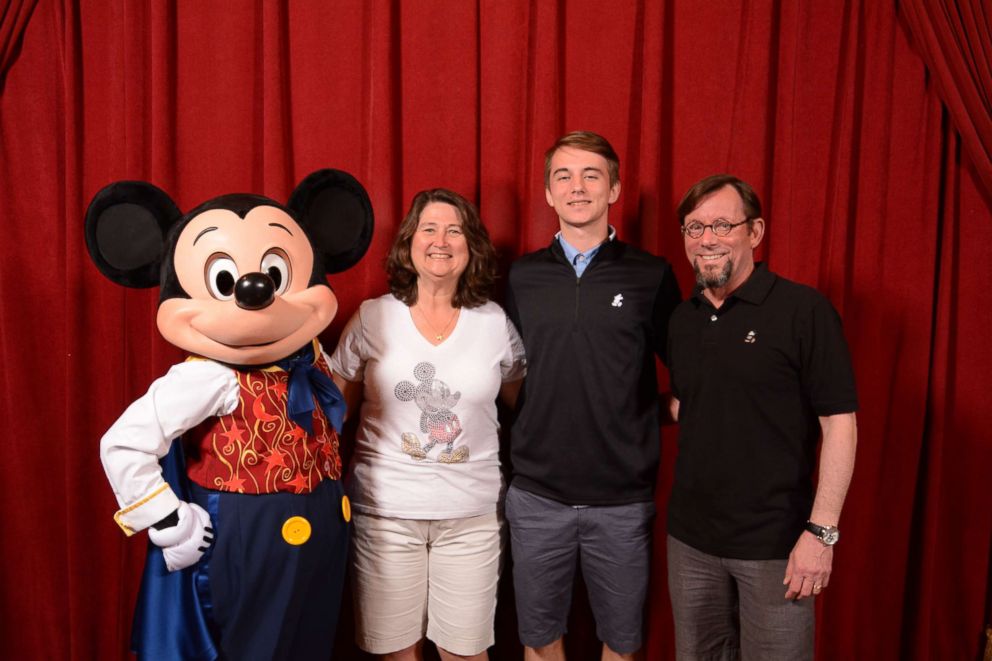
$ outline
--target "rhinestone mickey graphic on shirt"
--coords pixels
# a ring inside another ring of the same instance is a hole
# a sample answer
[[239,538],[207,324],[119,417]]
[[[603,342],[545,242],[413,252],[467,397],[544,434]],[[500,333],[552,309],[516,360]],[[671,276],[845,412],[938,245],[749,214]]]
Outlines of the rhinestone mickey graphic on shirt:
[[420,419],[420,431],[428,435],[427,444],[422,444],[418,435],[413,432],[406,432],[401,435],[401,450],[417,461],[431,461],[429,454],[438,444],[444,445],[444,449],[437,455],[436,462],[441,463],[461,463],[469,458],[469,450],[467,446],[453,447],[462,430],[458,416],[451,410],[460,399],[460,392],[453,392],[445,382],[434,378],[436,371],[435,366],[428,362],[419,362],[414,369],[414,377],[419,383],[415,384],[409,381],[401,381],[394,389],[394,394],[401,402],[413,401],[422,411]]

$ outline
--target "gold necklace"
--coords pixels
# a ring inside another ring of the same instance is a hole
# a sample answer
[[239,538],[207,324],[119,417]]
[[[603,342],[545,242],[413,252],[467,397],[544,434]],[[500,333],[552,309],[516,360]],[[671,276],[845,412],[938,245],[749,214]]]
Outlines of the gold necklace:
[[447,323],[444,327],[441,332],[438,332],[435,326],[431,322],[422,308],[418,304],[416,307],[421,313],[421,315],[425,322],[435,334],[435,341],[440,342],[444,339],[445,335],[455,319],[458,313],[458,308],[454,309],[452,314]]

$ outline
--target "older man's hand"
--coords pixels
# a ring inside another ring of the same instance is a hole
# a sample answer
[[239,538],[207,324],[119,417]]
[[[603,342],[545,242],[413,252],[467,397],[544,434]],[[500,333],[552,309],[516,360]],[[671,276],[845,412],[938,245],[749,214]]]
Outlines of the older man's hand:
[[791,600],[817,596],[829,583],[832,566],[833,548],[823,544],[811,533],[803,531],[789,556],[783,584],[788,586],[784,597]]

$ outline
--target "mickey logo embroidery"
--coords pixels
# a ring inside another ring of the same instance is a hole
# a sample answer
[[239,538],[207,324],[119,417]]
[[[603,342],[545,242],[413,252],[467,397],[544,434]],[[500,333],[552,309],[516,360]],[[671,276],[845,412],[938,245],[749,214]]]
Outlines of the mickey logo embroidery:
[[756,333],[753,329],[747,333],[744,339],[744,343],[753,344],[756,342]]
[[611,306],[619,308],[623,305],[623,295],[619,293],[614,296]]

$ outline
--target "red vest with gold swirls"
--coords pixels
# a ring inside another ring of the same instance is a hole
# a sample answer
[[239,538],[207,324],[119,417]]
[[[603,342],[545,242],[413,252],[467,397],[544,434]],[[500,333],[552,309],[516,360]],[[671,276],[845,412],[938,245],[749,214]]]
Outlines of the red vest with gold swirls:
[[[324,478],[339,479],[342,471],[338,436],[317,404],[313,413],[313,435],[308,435],[306,431],[290,419],[287,412],[288,372],[277,367],[253,370],[233,370],[241,390],[238,405],[231,414],[208,418],[186,434],[187,475],[194,482],[209,489],[250,494],[285,492],[298,494],[311,492]],[[316,366],[330,377],[330,371],[319,350]]]

